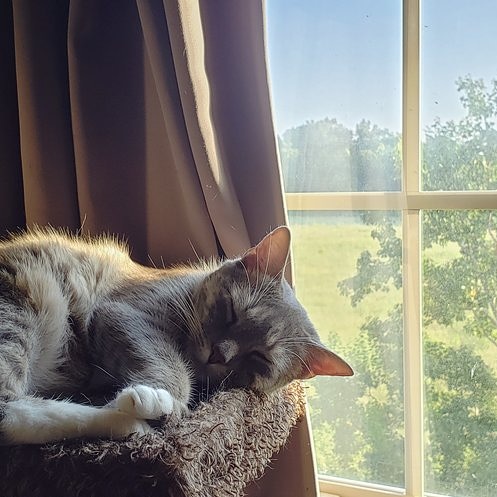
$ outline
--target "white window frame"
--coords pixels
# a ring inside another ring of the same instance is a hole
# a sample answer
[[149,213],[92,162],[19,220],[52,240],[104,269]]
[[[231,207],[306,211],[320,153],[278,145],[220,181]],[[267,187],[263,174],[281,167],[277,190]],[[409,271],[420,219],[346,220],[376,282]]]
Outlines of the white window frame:
[[405,488],[396,488],[321,476],[319,482],[322,496],[357,497],[379,497],[394,496],[419,497],[427,495],[424,491],[424,478],[423,373],[421,301],[420,283],[421,279],[420,214],[422,209],[497,209],[497,192],[462,192],[456,191],[430,192],[420,191],[420,0],[403,0],[403,84],[402,112],[403,160],[403,183],[401,192],[313,193],[286,193],[286,206],[288,210],[301,211],[331,211],[396,210],[402,212],[403,257],[404,385],[405,399]]

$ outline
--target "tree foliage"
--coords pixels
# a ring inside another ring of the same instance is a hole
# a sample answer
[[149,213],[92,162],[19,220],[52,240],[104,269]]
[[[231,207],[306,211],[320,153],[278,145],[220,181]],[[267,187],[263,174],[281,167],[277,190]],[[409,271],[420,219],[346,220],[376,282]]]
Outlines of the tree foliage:
[[398,190],[400,185],[400,143],[398,134],[372,124],[368,121],[363,121],[357,125],[354,131],[349,130],[334,119],[324,119],[320,121],[312,121],[300,126],[286,131],[279,139],[279,148],[282,159],[283,175],[286,192],[327,192],[350,191]]
[[[402,306],[394,306],[386,318],[368,318],[354,343],[340,346],[352,360],[357,373],[352,395],[348,384],[319,380],[311,402],[319,468],[331,474],[402,486],[404,482],[403,455],[403,382],[399,366],[402,362]],[[451,345],[425,333],[424,342],[428,487],[433,491],[466,496],[497,495],[497,373],[469,345]],[[450,334],[461,328],[467,337],[483,337],[497,355],[497,212],[476,210],[423,211],[423,326],[440,325]],[[279,140],[287,191],[356,191],[400,189],[400,137],[363,120],[352,132],[331,118],[287,131]],[[497,80],[488,85],[467,75],[456,82],[465,116],[457,121],[436,121],[426,129],[422,150],[422,183],[425,190],[491,190],[497,187]],[[364,251],[357,260],[356,273],[338,284],[341,292],[349,297],[352,306],[358,305],[367,295],[402,287],[402,242],[397,218],[387,213],[366,213],[363,221],[371,225],[371,236],[379,243],[376,252]],[[340,342],[338,336],[330,336],[330,343]]]

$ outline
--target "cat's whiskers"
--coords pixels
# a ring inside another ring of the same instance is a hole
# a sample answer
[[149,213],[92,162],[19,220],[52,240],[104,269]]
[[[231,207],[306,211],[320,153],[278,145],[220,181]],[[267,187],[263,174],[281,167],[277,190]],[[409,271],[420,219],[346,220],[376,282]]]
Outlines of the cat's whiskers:
[[88,403],[88,405],[92,405],[91,399],[82,392],[81,391],[80,395],[85,398]]
[[192,324],[193,330],[196,334],[196,337],[203,343],[205,342],[205,338],[203,334],[203,329],[198,315],[194,304],[190,296],[188,294],[185,302],[186,306],[189,311],[187,316]]
[[148,259],[154,268],[157,269],[157,267],[155,263],[150,254],[147,254]]
[[247,268],[243,262],[242,260],[242,264],[245,272],[246,278],[247,286],[249,290],[251,289],[251,285],[250,276]]
[[[168,324],[171,324],[178,330],[183,334],[186,334],[187,332],[185,329],[180,326],[177,322],[170,318],[167,319]],[[171,308],[176,315],[178,316],[177,312]]]
[[222,390],[225,384],[229,377],[233,374],[233,370],[231,370],[224,378],[221,382],[219,386],[219,390]]
[[182,333],[189,333],[189,327],[187,322],[186,321],[184,313],[173,305],[169,305],[169,310],[184,324],[187,329],[188,330],[186,330],[173,320],[174,319],[169,318],[169,322],[173,323]]
[[287,347],[286,351],[299,359],[299,360],[306,368],[309,372],[310,373],[312,374],[312,370],[311,369],[307,363],[300,355],[288,348]]
[[198,396],[199,402],[204,402],[208,400],[209,398],[209,378],[207,375],[205,384],[203,379],[202,378],[201,386],[200,391],[199,389]]
[[269,295],[273,288],[274,284],[274,278],[269,277],[265,276],[261,283],[261,284],[258,288],[252,289],[250,296],[250,306],[257,306],[263,299]]
[[203,260],[199,255],[192,242],[191,239],[188,238],[188,241],[196,257],[198,262],[201,263],[203,262]]
[[310,339],[303,337],[302,338],[296,337],[279,337],[277,341],[282,344],[301,345],[312,345],[316,343]]
[[263,277],[265,277],[268,273],[269,266],[269,262],[271,259],[272,237],[271,239],[270,237],[269,242],[268,253],[266,259],[266,268],[265,266]]
[[240,303],[241,306],[246,309],[250,306],[251,298],[251,294],[250,285],[247,281],[247,283],[237,285],[237,298]]
[[117,378],[105,369],[102,367],[94,363],[90,364],[100,370],[107,375],[117,381]]
[[176,300],[171,308],[177,316],[185,325],[192,339],[202,344],[206,343],[202,331],[202,327],[193,303],[189,295],[181,295]]
[[[274,279],[273,277],[269,276],[269,262],[271,258],[271,252],[272,240],[270,237],[269,242],[268,253],[265,262],[264,272],[260,275],[259,264],[259,259],[257,259],[257,263],[256,280],[255,284],[254,293],[260,297],[257,300],[253,305],[257,305],[262,298],[267,294],[266,292],[269,288]],[[259,280],[259,275],[260,277],[260,283]]]
[[[248,293],[249,295],[249,302],[247,307],[254,305],[254,300],[255,302],[254,296],[259,294],[266,275],[266,271],[259,282],[260,273],[258,265],[258,260],[257,262],[256,277],[255,284],[251,279],[247,268],[242,260],[242,264],[244,268],[246,276]],[[266,270],[267,272],[267,267]]]
[[[257,275],[256,279],[255,290],[256,294],[260,294],[264,284],[265,278],[267,274],[267,266],[269,259],[269,257],[266,261],[266,266],[264,269],[264,274],[260,275],[259,266],[259,261],[257,261]],[[259,276],[262,276],[261,277],[259,283]]]
[[250,308],[252,304],[253,300],[252,294],[252,290],[249,282],[236,283],[232,286],[233,290],[232,294],[236,296],[236,300],[241,308],[246,309]]
[[245,292],[241,293],[246,296],[245,308],[247,308],[256,306],[270,291],[275,280],[276,279],[268,275],[268,262],[266,262],[266,266],[263,274],[260,274],[259,268],[257,267],[255,283],[252,281],[247,268],[242,261],[246,277],[246,285]]

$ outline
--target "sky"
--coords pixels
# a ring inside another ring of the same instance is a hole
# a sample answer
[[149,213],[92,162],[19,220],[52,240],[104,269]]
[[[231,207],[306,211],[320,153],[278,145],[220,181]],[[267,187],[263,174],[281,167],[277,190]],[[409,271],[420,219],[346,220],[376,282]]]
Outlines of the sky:
[[[267,20],[268,55],[274,114],[278,134],[311,120],[318,120],[325,117],[334,118],[351,129],[364,118],[393,131],[401,130],[402,12],[402,0],[266,0]],[[470,74],[473,78],[482,78],[488,83],[497,77],[497,38],[495,25],[497,17],[497,0],[425,0],[421,8],[421,120],[423,129],[437,117],[443,121],[460,118],[463,114],[455,83],[458,77]]]

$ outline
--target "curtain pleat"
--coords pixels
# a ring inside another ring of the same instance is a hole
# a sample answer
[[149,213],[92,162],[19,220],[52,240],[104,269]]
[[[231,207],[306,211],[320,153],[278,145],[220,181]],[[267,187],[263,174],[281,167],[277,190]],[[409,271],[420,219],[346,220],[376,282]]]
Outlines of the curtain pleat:
[[19,131],[21,166],[24,191],[24,208],[28,224],[64,226],[74,229],[80,225],[78,207],[68,83],[66,46],[67,34],[67,15],[69,2],[50,0],[39,2],[17,0],[12,3],[15,50],[15,68],[17,79],[17,97],[19,114]]
[[[146,133],[148,156],[150,165],[155,164],[154,171],[163,179],[150,181],[150,187],[157,189],[159,184],[163,190],[149,195],[150,202],[157,198],[159,205],[152,205],[150,211],[152,216],[161,209],[162,213],[157,220],[160,226],[161,220],[174,219],[182,231],[186,225],[190,227],[187,242],[194,247],[197,254],[206,257],[211,256],[217,249],[215,234],[204,197],[188,134],[180,96],[180,90],[175,71],[165,10],[161,0],[137,2],[145,44],[146,104]],[[183,258],[186,248],[191,251],[191,247],[182,246],[173,256],[177,260]],[[168,220],[170,226],[165,228],[167,233],[175,232],[175,225]],[[157,246],[167,251],[167,247],[158,240]],[[183,218],[178,220],[177,215]]]
[[[0,19],[2,56],[0,134],[0,234],[27,226],[48,225],[93,233],[112,232],[128,240],[134,259],[143,263],[166,264],[216,255],[234,256],[242,253],[270,230],[286,221],[267,79],[264,39],[264,10],[262,0],[226,0],[206,1],[184,0],[19,0],[1,3]],[[263,478],[249,487],[250,496],[316,496],[316,487],[307,420],[301,422],[287,446]]]
[[143,51],[142,36],[136,6],[131,2],[120,2],[118,9],[115,2],[92,0],[70,1],[68,24],[67,50],[70,102],[78,191],[78,201],[84,230],[92,233],[108,231],[127,236],[135,257],[143,261],[148,249],[143,234],[143,228],[146,224],[145,200],[146,194],[145,184],[144,111]]
[[214,128],[211,118],[211,90],[205,70],[204,59],[205,42],[203,34],[199,6],[197,2],[177,1],[164,1],[167,22],[170,32],[170,37],[176,75],[181,90],[180,94],[183,113],[193,156],[209,214],[224,252],[230,256],[243,252],[249,244],[249,240],[240,207],[233,188],[229,166],[220,154],[218,143],[218,134]]
[[17,98],[14,40],[13,14],[11,2],[0,2],[0,58],[3,67],[0,73],[0,203],[0,231],[5,232],[13,231],[25,225],[24,198],[22,179],[22,167],[20,151],[19,122],[19,116]]
[[205,70],[211,89],[210,96],[211,118],[214,129],[222,130],[217,137],[220,156],[232,180],[232,185],[252,243],[261,239],[267,229],[262,220],[274,227],[286,223],[281,179],[279,174],[276,143],[271,112],[265,54],[265,35],[263,2],[257,1],[239,1],[199,2],[205,43]]

